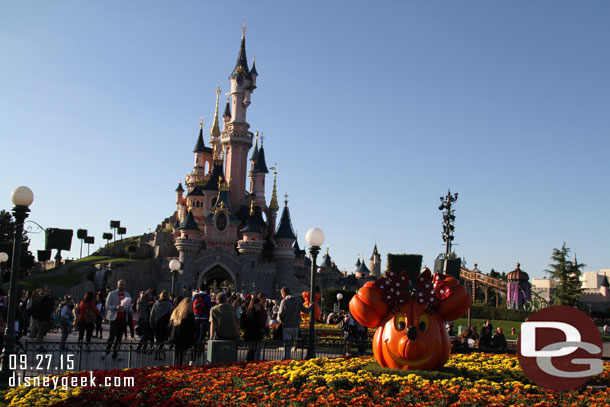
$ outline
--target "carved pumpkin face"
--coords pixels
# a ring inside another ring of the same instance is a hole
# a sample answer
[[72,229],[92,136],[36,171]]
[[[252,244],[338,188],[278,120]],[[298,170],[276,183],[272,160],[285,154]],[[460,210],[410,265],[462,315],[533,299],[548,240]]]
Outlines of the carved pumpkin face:
[[373,342],[373,350],[376,358],[382,366],[398,369],[437,369],[442,367],[448,359],[450,352],[450,344],[448,335],[444,327],[444,320],[436,313],[431,314],[424,312],[425,306],[411,302],[402,306],[383,326],[378,328],[375,334]]
[[399,275],[389,271],[389,277],[379,279],[375,282],[367,282],[350,301],[349,307],[354,318],[361,324],[368,327],[377,327],[373,342],[373,351],[376,359],[381,366],[399,369],[429,370],[442,368],[450,356],[450,341],[444,326],[445,321],[452,321],[465,314],[470,305],[470,295],[454,278],[446,275],[435,275],[433,280],[429,269],[425,269],[418,278],[419,286],[424,288],[408,291],[402,287],[410,285],[403,273]]

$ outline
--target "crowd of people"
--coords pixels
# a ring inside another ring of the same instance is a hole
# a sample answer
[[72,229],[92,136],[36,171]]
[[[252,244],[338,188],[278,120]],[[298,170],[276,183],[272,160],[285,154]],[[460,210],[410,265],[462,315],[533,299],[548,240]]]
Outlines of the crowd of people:
[[[302,313],[309,313],[309,308],[304,306],[304,300],[300,295],[293,296],[287,287],[280,289],[282,300],[269,300],[263,293],[245,294],[218,289],[211,293],[207,284],[202,284],[192,297],[174,296],[165,291],[158,293],[151,289],[141,291],[134,302],[123,280],[118,280],[116,289],[107,294],[87,292],[80,301],[75,301],[69,296],[57,299],[53,298],[48,290],[27,291],[19,303],[16,327],[19,336],[25,335],[37,342],[41,342],[49,329],[58,326],[61,331],[61,346],[63,350],[71,332],[78,332],[78,342],[84,342],[87,350],[92,338],[104,339],[102,324],[104,320],[108,321],[110,330],[106,334],[106,347],[104,357],[119,358],[118,345],[127,338],[138,341],[136,352],[154,353],[155,359],[164,360],[167,343],[174,347],[178,363],[182,364],[186,351],[193,348],[202,352],[206,339],[227,340],[242,340],[256,345],[249,347],[246,357],[248,361],[260,359],[261,343],[266,337],[285,341],[285,359],[290,359],[293,342],[298,335]],[[463,329],[452,341],[452,350],[457,351],[471,349],[489,349],[506,350],[508,344],[500,326],[494,331],[491,321],[487,320],[480,330],[476,327]],[[321,315],[319,322],[338,326],[345,341],[345,354],[350,356],[355,348],[359,355],[365,354],[369,343],[369,332],[347,312],[341,311]],[[7,298],[0,296],[0,326],[3,322],[1,313]],[[448,323],[446,327],[450,336],[454,336],[452,323]],[[45,351],[41,343],[38,350]]]
[[488,350],[506,351],[507,347],[507,343],[502,327],[497,327],[494,333],[492,322],[488,318],[478,331],[477,326],[471,327],[473,328],[468,327],[462,330],[452,342],[452,351],[461,351],[473,349]]

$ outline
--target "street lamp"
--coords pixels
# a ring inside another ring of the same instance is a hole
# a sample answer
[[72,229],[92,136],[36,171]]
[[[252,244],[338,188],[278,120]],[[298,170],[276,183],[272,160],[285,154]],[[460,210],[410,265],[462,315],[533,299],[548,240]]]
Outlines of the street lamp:
[[339,312],[340,308],[340,304],[342,297],[343,299],[343,295],[342,293],[338,293],[336,296],[337,299],[336,310],[335,312]]
[[20,255],[23,232],[23,224],[28,215],[29,207],[33,201],[34,197],[33,192],[27,187],[21,186],[14,189],[11,194],[11,200],[14,205],[12,212],[15,219],[15,232],[12,261],[10,280],[8,313],[4,341],[4,348],[1,355],[0,386],[4,387],[8,387],[11,371],[9,367],[9,359],[10,355],[15,353],[15,323],[17,307],[18,291],[17,285],[19,276],[20,260]]
[[172,294],[175,294],[175,282],[176,274],[180,271],[181,265],[180,261],[175,259],[174,259],[169,262],[169,267],[171,271],[172,275],[172,291],[171,289]]
[[310,253],[312,257],[310,284],[310,307],[309,340],[306,358],[308,359],[315,358],[315,291],[315,277],[316,259],[324,240],[324,232],[318,228],[312,228],[307,231],[305,238],[307,245],[310,246]]
[[2,267],[0,269],[0,283],[1,285],[4,281],[4,267],[3,263],[5,263],[8,259],[8,254],[4,252],[1,252],[0,255],[0,263],[2,263]]

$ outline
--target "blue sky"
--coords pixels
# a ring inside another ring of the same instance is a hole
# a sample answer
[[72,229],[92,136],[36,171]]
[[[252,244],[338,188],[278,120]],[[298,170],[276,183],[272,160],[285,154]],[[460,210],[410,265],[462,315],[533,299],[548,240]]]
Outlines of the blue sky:
[[[0,133],[3,149],[0,208],[10,209],[10,191],[17,185],[28,185],[36,194],[30,218],[45,227],[87,228],[99,246],[112,218],[120,220],[130,235],[144,233],[173,213],[176,183],[191,169],[200,116],[210,128],[218,83],[225,93],[236,60],[243,17],[247,22],[247,58],[255,56],[259,76],[247,117],[253,131],[264,132],[267,164],[277,162],[279,194],[288,193],[293,223],[303,248],[306,229],[318,226],[325,232],[331,255],[341,269],[352,270],[359,251],[368,259],[376,242],[384,260],[387,253],[420,253],[429,266],[443,249],[439,197],[450,189],[460,194],[456,207],[456,253],[485,270],[511,271],[518,260],[530,276],[543,277],[553,249],[565,242],[590,269],[609,268],[608,163],[610,120],[610,3],[603,1],[535,1],[385,2],[337,1],[281,2],[29,1],[0,3]],[[32,235],[32,249],[43,248],[42,235]],[[68,257],[78,257],[80,243],[75,237]]]

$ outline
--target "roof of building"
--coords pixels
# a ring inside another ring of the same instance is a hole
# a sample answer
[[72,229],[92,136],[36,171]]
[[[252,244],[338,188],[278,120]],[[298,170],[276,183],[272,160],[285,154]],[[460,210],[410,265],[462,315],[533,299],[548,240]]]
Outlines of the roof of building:
[[203,192],[199,186],[195,186],[187,195],[188,196],[204,196]]
[[237,60],[236,65],[231,75],[233,77],[237,76],[239,73],[243,73],[243,74],[248,76],[249,72],[246,54],[245,43],[245,34],[243,34],[241,40],[240,50],[239,51]]
[[254,164],[253,172],[258,173],[260,172],[267,173],[269,172],[266,165],[264,150],[262,143],[261,142],[261,146],[257,153],[256,158]]
[[355,266],[358,267],[361,265],[360,257],[359,255],[356,263]]
[[322,257],[322,261],[318,267],[321,268],[331,268],[332,266],[331,258],[329,254],[327,253]]
[[178,229],[181,230],[193,230],[198,231],[200,230],[196,222],[195,221],[191,211],[189,211],[186,218],[183,223],[182,223]]
[[517,268],[509,273],[508,273],[507,277],[508,281],[529,281],[529,277],[528,274],[520,269],[520,263],[517,263],[516,267]]
[[610,287],[610,284],[609,283],[606,275],[604,275],[602,282],[600,285],[600,286],[605,287]]
[[194,153],[201,152],[205,152],[205,145],[203,139],[203,128],[200,128],[200,131],[197,140],[196,144],[193,151]]
[[181,182],[179,182],[178,186],[175,191],[178,192],[184,192],[184,189]]
[[360,266],[358,267],[357,272],[362,274],[365,275],[370,273],[370,270],[366,267],[365,262],[361,262]]
[[260,233],[261,229],[256,214],[254,203],[252,199],[249,214],[246,220],[245,225],[242,229],[242,233]]
[[370,260],[374,260],[375,258],[375,256],[379,256],[378,250],[377,249],[377,245],[375,244],[373,252],[370,258]]
[[275,239],[289,239],[296,240],[296,238],[291,222],[289,210],[287,204],[283,210],[279,226],[275,235],[274,236]]
[[203,191],[218,191],[219,187],[218,188],[220,179],[224,179],[223,162],[222,160],[215,160],[211,175],[210,176],[207,183],[203,187]]

